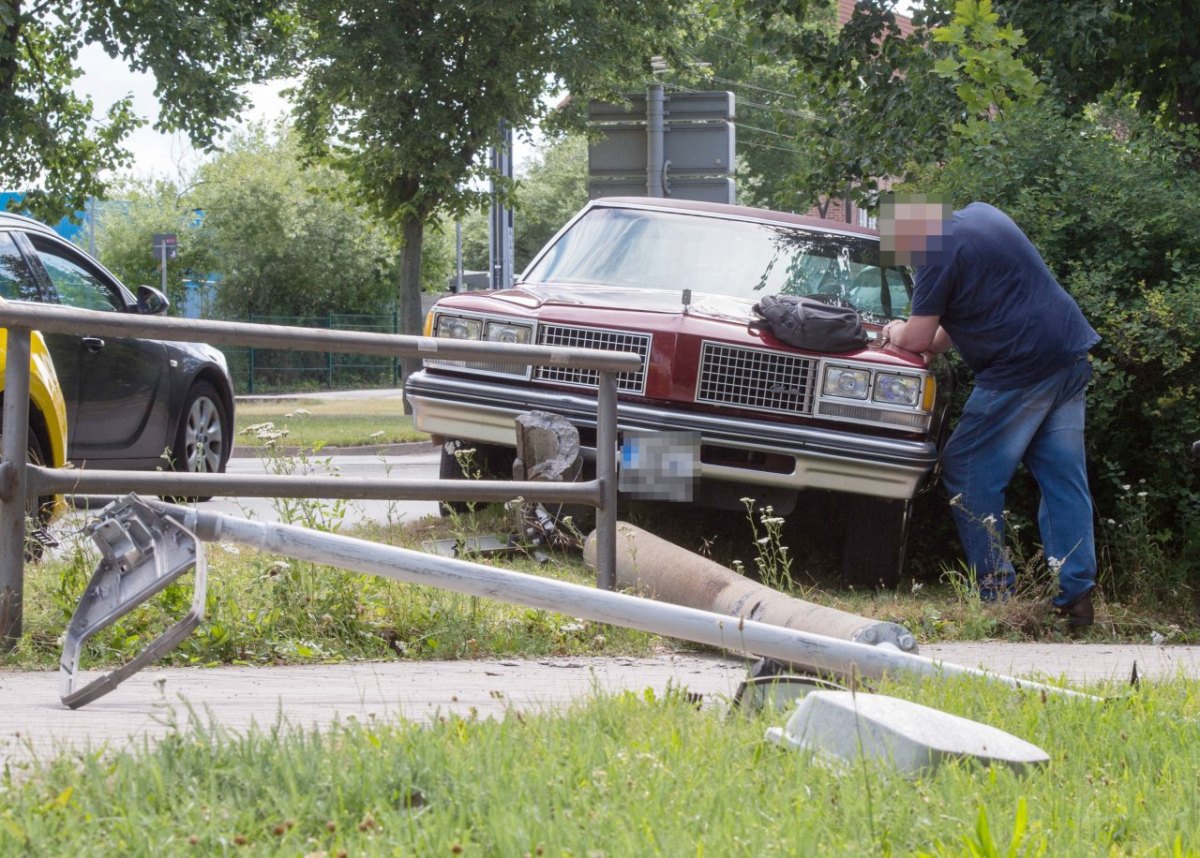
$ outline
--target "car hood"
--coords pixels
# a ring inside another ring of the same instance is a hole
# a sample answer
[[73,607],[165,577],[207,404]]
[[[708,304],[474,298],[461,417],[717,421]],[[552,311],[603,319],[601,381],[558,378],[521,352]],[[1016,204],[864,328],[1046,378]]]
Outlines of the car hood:
[[749,322],[753,317],[753,303],[742,299],[703,293],[692,293],[688,290],[662,290],[632,289],[601,285],[593,285],[519,284],[513,288],[490,294],[494,299],[532,310],[550,306],[582,306],[618,310],[636,307],[639,311],[669,314],[686,314],[739,323]]

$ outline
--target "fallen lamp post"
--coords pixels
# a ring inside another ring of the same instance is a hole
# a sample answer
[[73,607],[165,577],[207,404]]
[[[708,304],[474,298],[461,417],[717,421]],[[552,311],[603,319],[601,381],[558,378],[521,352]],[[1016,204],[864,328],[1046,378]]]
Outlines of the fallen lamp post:
[[[259,522],[128,496],[112,502],[90,528],[103,556],[80,601],[67,632],[59,674],[62,703],[75,709],[111,691],[123,680],[179,643],[202,619],[206,578],[201,541],[232,543],[296,559],[320,563],[397,580],[544,609],[738,652],[746,652],[837,673],[854,673],[864,678],[878,678],[889,672],[909,672],[924,675],[969,675],[1018,689],[1036,689],[1052,694],[1096,700],[1080,692],[937,661],[904,652],[889,644],[873,646],[618,593],[284,524]],[[76,689],[82,646],[92,637],[194,567],[196,571],[190,613],[125,666]]]

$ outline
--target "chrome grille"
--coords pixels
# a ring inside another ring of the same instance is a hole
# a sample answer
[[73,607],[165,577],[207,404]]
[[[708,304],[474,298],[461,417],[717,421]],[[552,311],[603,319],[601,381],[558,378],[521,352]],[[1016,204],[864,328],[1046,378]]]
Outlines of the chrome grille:
[[[637,353],[642,359],[642,367],[639,371],[621,373],[616,377],[619,392],[642,394],[645,388],[645,371],[647,358],[650,348],[650,336],[622,331],[544,324],[539,327],[538,340],[539,345],[573,348],[583,348]],[[598,370],[551,366],[540,366],[535,368],[535,379],[549,382],[594,388],[598,387]]]
[[811,414],[817,361],[788,353],[731,346],[707,341],[703,344],[696,400],[700,402],[788,414]]

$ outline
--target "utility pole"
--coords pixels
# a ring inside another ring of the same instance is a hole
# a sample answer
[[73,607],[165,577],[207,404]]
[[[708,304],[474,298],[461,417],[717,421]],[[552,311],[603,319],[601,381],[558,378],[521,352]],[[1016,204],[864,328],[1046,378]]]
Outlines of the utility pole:
[[[513,281],[513,213],[511,207],[501,204],[493,179],[493,190],[489,225],[490,241],[489,257],[492,289],[509,288]],[[513,148],[513,133],[511,125],[507,120],[502,120],[500,126],[501,143],[491,152],[491,165],[495,174],[511,181],[513,176],[512,152]]]
[[665,184],[664,179],[664,87],[656,83],[648,86],[646,98],[647,184],[646,189],[648,197],[663,197]]

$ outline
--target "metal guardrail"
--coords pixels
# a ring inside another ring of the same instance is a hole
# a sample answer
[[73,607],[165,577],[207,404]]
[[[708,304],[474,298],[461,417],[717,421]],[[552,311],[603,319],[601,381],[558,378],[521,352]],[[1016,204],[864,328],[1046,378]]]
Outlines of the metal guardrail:
[[[585,349],[461,341],[398,335],[132,315],[0,301],[0,327],[8,331],[0,463],[0,647],[12,647],[21,635],[23,614],[25,497],[51,494],[136,492],[171,496],[208,495],[406,500],[504,501],[518,496],[537,501],[583,503],[597,508],[597,588],[611,590],[615,581],[617,501],[617,374],[639,369],[642,361],[636,354]],[[414,481],[372,478],[321,478],[265,475],[257,477],[167,472],[139,472],[46,468],[27,464],[30,380],[31,331],[146,338],[303,351],[317,351],[554,366],[596,370],[599,375],[595,480],[573,483],[494,481]]]

